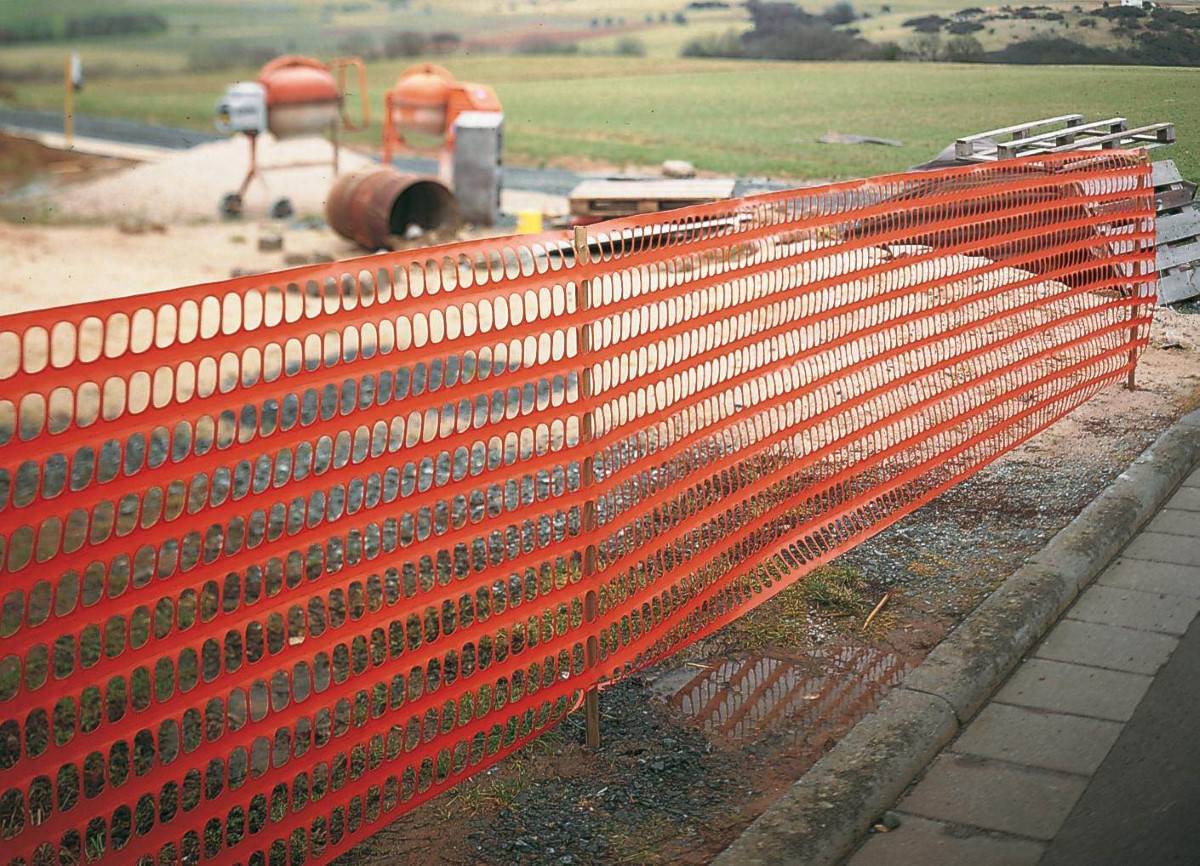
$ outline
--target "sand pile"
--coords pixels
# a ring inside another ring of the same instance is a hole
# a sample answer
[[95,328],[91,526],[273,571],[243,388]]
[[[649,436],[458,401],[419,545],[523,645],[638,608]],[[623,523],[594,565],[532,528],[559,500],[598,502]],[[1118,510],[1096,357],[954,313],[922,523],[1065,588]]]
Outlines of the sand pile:
[[[70,219],[141,219],[170,224],[218,219],[221,198],[239,187],[249,164],[249,144],[244,137],[238,136],[196,147],[58,193],[49,205],[54,215]],[[325,198],[334,180],[331,143],[316,137],[279,141],[268,135],[262,135],[257,146],[259,167],[296,163],[316,163],[311,165],[267,171],[254,180],[244,198],[244,215],[250,219],[265,216],[274,201],[285,196],[292,201],[296,215],[323,214]],[[344,174],[373,163],[368,157],[342,147],[338,169]]]

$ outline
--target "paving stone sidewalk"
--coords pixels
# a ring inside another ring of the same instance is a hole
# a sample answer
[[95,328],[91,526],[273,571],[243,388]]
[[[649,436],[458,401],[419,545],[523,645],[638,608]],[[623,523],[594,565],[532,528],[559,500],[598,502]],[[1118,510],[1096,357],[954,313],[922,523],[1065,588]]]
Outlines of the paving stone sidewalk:
[[[1182,637],[1200,647],[1200,622],[1189,632],[1200,611],[1200,473],[1198,469],[1077,601],[952,744],[948,745],[888,815],[901,823],[889,832],[872,833],[844,864],[851,866],[1027,866],[1107,860],[1103,852],[1074,855],[1080,839],[1105,835],[1105,809],[1121,812],[1121,800],[1154,799],[1154,786],[1169,789],[1156,809],[1164,815],[1177,807],[1200,808],[1200,780],[1188,762],[1197,750],[1149,741],[1173,737],[1197,739],[1192,710],[1200,695],[1180,697],[1178,688],[1164,680],[1184,677],[1200,684],[1200,676],[1190,655],[1175,654]],[[1140,840],[1138,832],[1159,833],[1154,815],[1130,820],[1110,847],[1114,858],[1155,851],[1155,858],[1112,862],[1200,863],[1195,838]],[[1159,778],[1125,781],[1149,749],[1159,749]],[[1161,693],[1147,697],[1158,676]]]

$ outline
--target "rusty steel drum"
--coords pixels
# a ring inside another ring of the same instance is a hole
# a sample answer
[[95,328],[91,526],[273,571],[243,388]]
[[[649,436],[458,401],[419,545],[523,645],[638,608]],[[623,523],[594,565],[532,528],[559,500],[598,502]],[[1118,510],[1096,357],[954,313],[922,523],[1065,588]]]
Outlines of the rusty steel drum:
[[341,176],[335,182],[326,201],[326,219],[334,230],[368,250],[391,249],[415,227],[422,233],[456,227],[459,221],[456,199],[447,186],[435,178],[398,172],[382,166],[368,168]]

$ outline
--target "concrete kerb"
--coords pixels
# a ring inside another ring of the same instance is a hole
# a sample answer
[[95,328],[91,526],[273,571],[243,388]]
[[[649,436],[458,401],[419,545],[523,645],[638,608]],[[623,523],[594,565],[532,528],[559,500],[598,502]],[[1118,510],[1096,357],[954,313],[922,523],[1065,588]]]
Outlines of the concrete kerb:
[[1200,409],[1175,423],[1047,546],[1013,574],[927,656],[923,662],[867,716],[713,861],[719,866],[831,866],[848,854],[858,840],[1007,678],[1018,663],[1094,578],[1104,569],[1200,463]]

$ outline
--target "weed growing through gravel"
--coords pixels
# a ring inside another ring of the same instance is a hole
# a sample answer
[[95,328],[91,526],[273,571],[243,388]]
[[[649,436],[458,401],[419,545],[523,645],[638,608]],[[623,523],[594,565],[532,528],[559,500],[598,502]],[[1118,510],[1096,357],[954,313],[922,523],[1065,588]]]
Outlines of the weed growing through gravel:
[[828,566],[817,570],[801,581],[798,588],[806,601],[812,606],[832,616],[857,616],[866,614],[873,605],[866,592],[866,582],[862,573],[842,566]]
[[[770,648],[805,648],[810,645],[815,620],[825,629],[840,631],[857,630],[882,594],[860,570],[839,563],[817,569],[759,608],[749,612],[730,626],[726,635],[732,645],[740,651],[759,651]],[[871,624],[870,635],[885,632],[892,620],[880,614]]]

